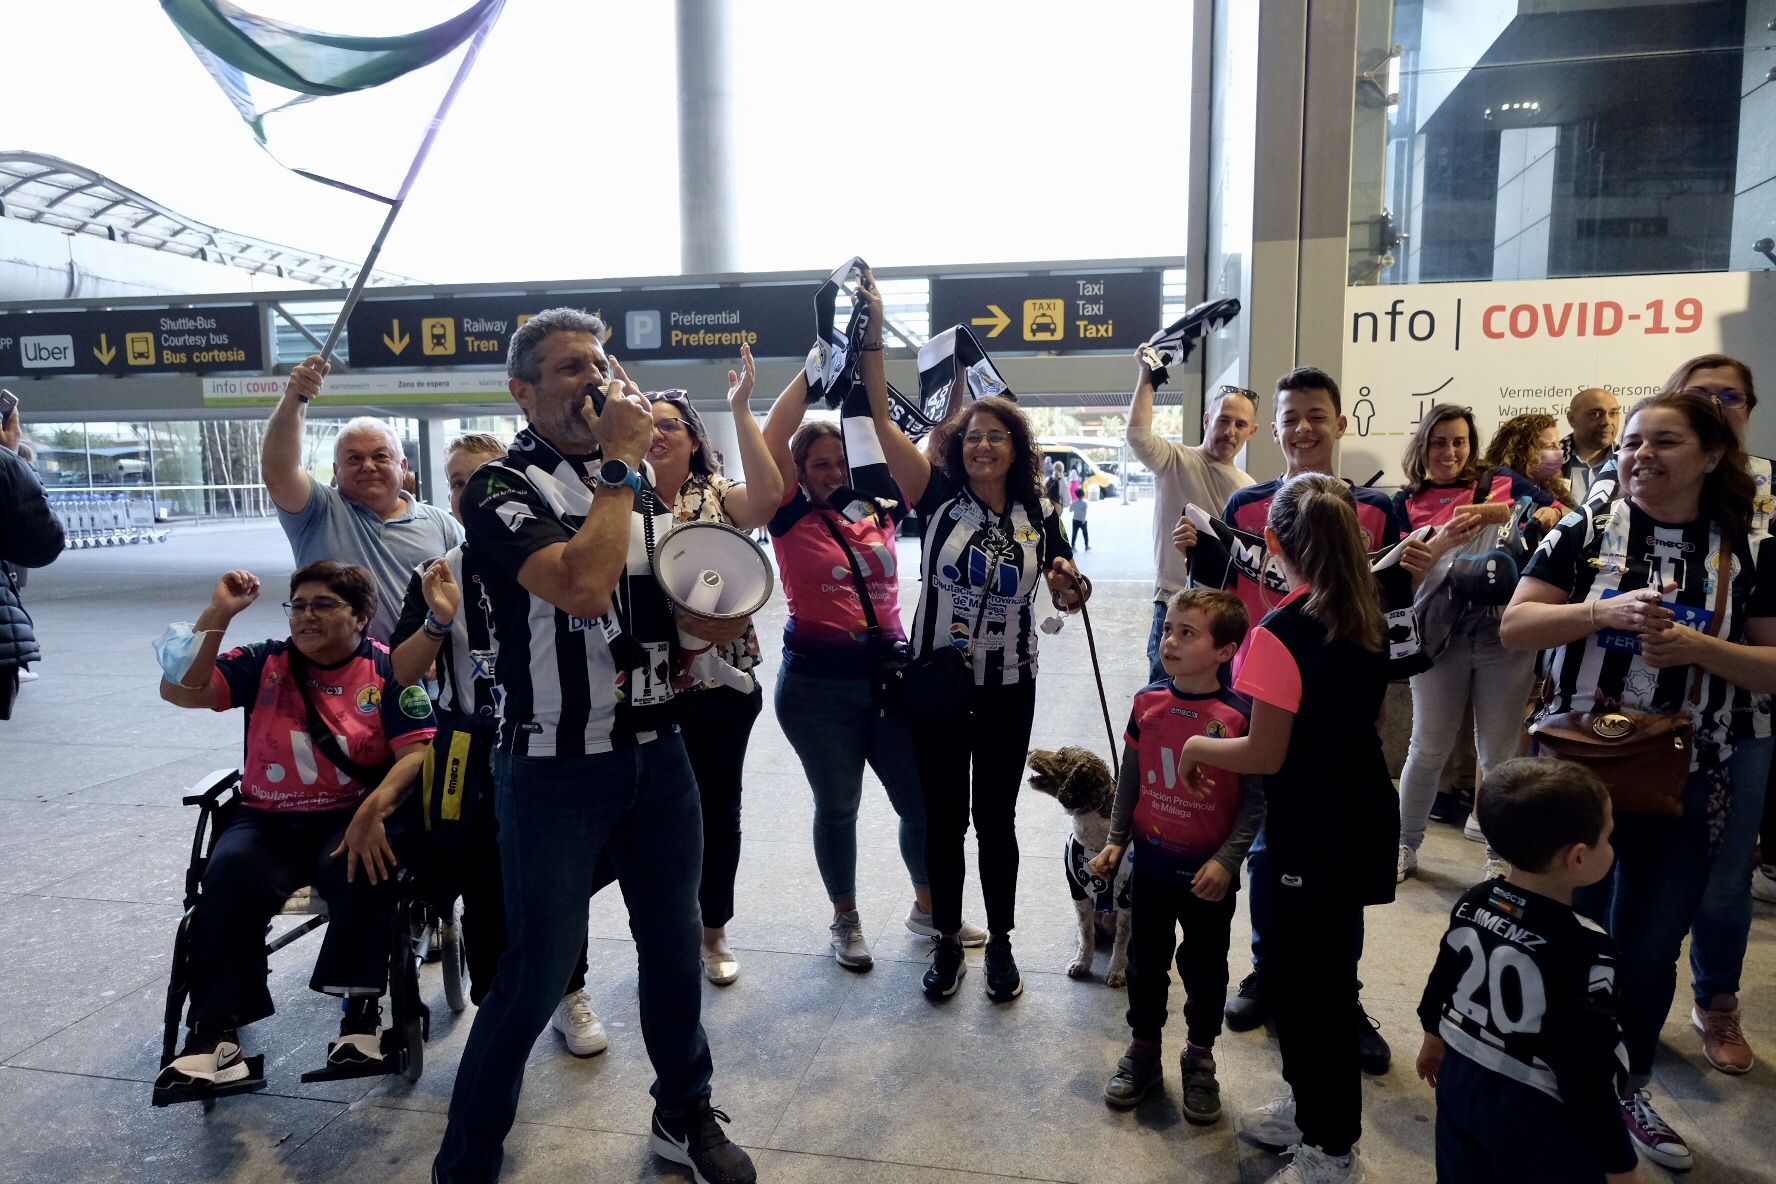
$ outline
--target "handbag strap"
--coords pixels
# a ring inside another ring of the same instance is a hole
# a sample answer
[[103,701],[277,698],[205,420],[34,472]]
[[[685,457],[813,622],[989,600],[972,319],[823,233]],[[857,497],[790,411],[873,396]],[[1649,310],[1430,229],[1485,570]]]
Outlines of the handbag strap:
[[836,541],[846,558],[857,591],[868,630],[873,637],[881,632],[869,591],[853,550],[825,512],[817,508],[813,511]]
[[306,724],[308,734],[315,745],[337,769],[345,773],[366,791],[374,791],[388,771],[371,769],[351,759],[343,750],[336,737],[321,718],[317,706],[308,691],[308,669],[306,661],[293,644],[287,652],[290,668],[306,710]]
[[[1713,615],[1705,632],[1709,637],[1717,636],[1721,630],[1730,592],[1731,574],[1731,559],[1726,533],[1722,530],[1717,562],[1717,584]],[[1692,682],[1689,699],[1691,706],[1699,706],[1702,686],[1705,674],[1704,668],[1697,666]]]

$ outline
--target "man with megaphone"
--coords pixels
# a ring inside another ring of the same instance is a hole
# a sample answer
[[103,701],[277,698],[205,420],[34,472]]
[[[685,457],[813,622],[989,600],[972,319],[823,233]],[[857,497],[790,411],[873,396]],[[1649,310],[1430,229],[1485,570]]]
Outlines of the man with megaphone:
[[678,622],[652,570],[655,548],[673,524],[671,501],[656,492],[646,458],[656,432],[646,399],[601,346],[607,331],[598,316],[560,307],[534,315],[513,334],[508,355],[509,390],[529,421],[503,459],[483,465],[468,482],[461,505],[469,543],[484,558],[500,655],[495,675],[504,698],[496,764],[499,834],[511,931],[506,958],[477,1016],[461,1061],[434,1180],[488,1181],[497,1176],[531,1047],[559,1001],[584,936],[587,905],[600,855],[608,852],[627,902],[647,901],[646,923],[635,925],[644,1038],[656,1075],[650,1147],[706,1180],[750,1184],[756,1176],[747,1153],[727,1139],[711,1101],[712,1060],[700,1019],[702,817],[698,791],[674,715],[672,673]]

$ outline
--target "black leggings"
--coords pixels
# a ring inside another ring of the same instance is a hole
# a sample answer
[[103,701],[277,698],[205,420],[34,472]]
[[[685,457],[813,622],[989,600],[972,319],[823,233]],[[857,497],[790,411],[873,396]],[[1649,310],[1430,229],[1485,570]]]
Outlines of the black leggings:
[[971,810],[979,847],[979,870],[989,929],[994,935],[1010,933],[1014,926],[1019,853],[1015,830],[1015,812],[1033,720],[1035,696],[1034,679],[1027,677],[1014,684],[971,687],[968,710],[959,718],[913,720],[913,736],[927,808],[926,850],[933,903],[933,925],[941,934],[956,934],[962,923],[962,892],[965,873],[964,846]]
[[762,709],[762,690],[756,685],[748,695],[726,687],[696,689],[680,696],[683,738],[701,798],[704,831],[701,882],[698,896],[705,928],[723,928],[733,916],[735,882],[740,855],[743,765],[750,735]]

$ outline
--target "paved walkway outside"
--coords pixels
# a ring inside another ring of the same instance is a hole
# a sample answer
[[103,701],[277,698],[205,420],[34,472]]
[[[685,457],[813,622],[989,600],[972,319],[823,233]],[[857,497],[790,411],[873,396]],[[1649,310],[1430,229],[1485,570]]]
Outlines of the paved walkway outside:
[[[216,1105],[151,1110],[166,967],[193,822],[177,794],[203,773],[238,761],[239,717],[180,711],[159,701],[150,642],[169,621],[194,619],[221,569],[246,565],[266,580],[267,594],[235,624],[235,641],[286,634],[276,605],[292,564],[274,524],[179,528],[167,545],[73,552],[32,578],[26,593],[48,657],[0,735],[0,1130],[0,1182],[425,1181],[471,1013],[450,1017],[434,967],[421,980],[436,1017],[423,1079],[301,1085],[300,1073],[319,1064],[335,1023],[335,1004],[304,989],[314,943],[301,942],[272,959],[272,992],[281,1013],[245,1032],[249,1050],[267,1054],[269,1090]],[[1129,1115],[1107,1110],[1100,1092],[1126,1040],[1124,992],[1066,979],[1074,916],[1058,864],[1067,822],[1051,800],[1029,793],[1021,801],[1022,867],[1016,945],[1027,993],[1008,1007],[986,1001],[978,959],[957,998],[934,1007],[917,990],[929,948],[900,925],[910,898],[885,795],[872,782],[860,824],[860,904],[878,965],[863,976],[840,969],[826,953],[828,910],[812,858],[810,800],[799,765],[767,710],[747,758],[746,834],[732,936],[743,971],[732,988],[705,987],[705,1021],[716,1057],[716,1097],[768,1182],[984,1183],[1007,1179],[1114,1183],[1263,1180],[1279,1161],[1235,1141],[1230,1115],[1280,1089],[1278,1050],[1263,1032],[1224,1036],[1217,1049],[1229,1119],[1206,1129],[1182,1121],[1172,1056],[1166,1090]],[[591,904],[592,996],[611,1033],[608,1054],[578,1062],[547,1032],[534,1050],[505,1180],[589,1183],[689,1179],[646,1151],[649,1070],[638,1031],[634,955],[620,897],[608,892]],[[1420,870],[1394,905],[1370,911],[1364,999],[1397,1052],[1394,1072],[1366,1083],[1364,1151],[1375,1182],[1429,1181],[1433,1098],[1410,1070],[1418,1039],[1414,1009],[1450,904],[1478,872],[1483,853],[1451,827],[1433,825]],[[1776,1179],[1776,1079],[1766,1061],[1738,1080],[1707,1068],[1681,1002],[1670,1017],[1655,1090],[1661,1110],[1697,1147],[1696,1184]],[[1094,622],[1117,728],[1145,671],[1149,503],[1093,505],[1094,550],[1081,558],[1099,583]],[[1105,745],[1082,628],[1045,640],[1035,743]],[[1760,904],[1743,998],[1748,1035],[1759,1052],[1776,1057],[1776,916]],[[774,684],[780,603],[762,617],[766,686]],[[1243,908],[1231,957],[1235,980],[1245,971]],[[968,916],[983,916],[971,873]]]

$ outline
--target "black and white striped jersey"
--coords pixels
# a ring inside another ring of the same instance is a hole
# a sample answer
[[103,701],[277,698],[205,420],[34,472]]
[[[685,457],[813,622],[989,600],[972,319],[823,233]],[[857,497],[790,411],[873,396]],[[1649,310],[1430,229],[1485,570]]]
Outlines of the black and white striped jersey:
[[[493,630],[493,605],[477,552],[471,553],[464,543],[443,555],[462,594],[462,604],[440,646],[436,664],[439,689],[436,702],[440,710],[498,718],[500,693],[495,681],[497,648]],[[428,609],[423,593],[423,575],[429,563],[418,566],[410,579],[397,624],[391,638],[391,649],[396,649],[422,628]]]
[[1072,560],[1073,552],[1062,531],[1057,508],[1045,498],[1030,506],[1011,503],[1003,515],[986,507],[964,485],[934,466],[927,488],[916,509],[922,527],[921,595],[909,640],[916,655],[922,655],[941,645],[953,645],[969,654],[976,685],[1011,685],[1037,674],[1037,593],[1046,587],[1041,573],[1057,556]]
[[597,456],[566,457],[527,427],[518,434],[506,456],[479,467],[464,490],[461,507],[470,545],[482,561],[482,575],[491,596],[498,653],[496,680],[501,692],[501,748],[517,756],[582,755],[631,746],[674,726],[670,673],[676,629],[670,605],[652,575],[652,542],[673,527],[671,510],[645,482],[631,518],[631,537],[625,577],[618,581],[611,611],[599,618],[578,618],[533,595],[518,582],[517,573],[535,552],[573,538],[591,508]]
[[1456,903],[1417,1012],[1425,1032],[1443,1038],[1448,1049],[1505,1078],[1541,1092],[1563,1103],[1572,1116],[1571,1134],[1592,1143],[1598,1163],[1608,1171],[1627,1171],[1636,1161],[1616,1102],[1629,1074],[1617,1018],[1615,945],[1602,929],[1560,902],[1495,878],[1470,888]]
[[[1574,511],[1544,537],[1523,574],[1561,588],[1572,604],[1600,600],[1662,582],[1678,583],[1680,589],[1666,602],[1680,623],[1742,643],[1749,619],[1776,615],[1776,574],[1754,560],[1751,543],[1740,539],[1727,554],[1729,586],[1724,621],[1713,621],[1721,563],[1722,532],[1705,519],[1678,525],[1659,523],[1624,497],[1594,516]],[[1694,667],[1653,668],[1644,660],[1636,635],[1605,629],[1554,650],[1553,673],[1556,695],[1549,712],[1624,709],[1663,713],[1690,712],[1695,722],[1697,757],[1726,758],[1733,738],[1770,735],[1767,697],[1735,686],[1713,673],[1703,677],[1699,707],[1688,705]],[[1776,563],[1764,538],[1757,543],[1758,559]]]

